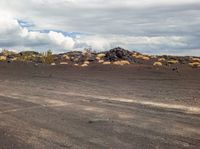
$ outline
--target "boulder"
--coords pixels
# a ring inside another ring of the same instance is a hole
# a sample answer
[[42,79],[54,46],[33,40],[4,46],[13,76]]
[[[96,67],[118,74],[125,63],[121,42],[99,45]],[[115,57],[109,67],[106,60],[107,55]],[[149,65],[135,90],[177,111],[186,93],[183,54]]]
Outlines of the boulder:
[[105,57],[106,60],[111,61],[125,60],[132,61],[133,59],[131,55],[132,55],[132,52],[129,51],[121,48],[119,47],[117,48],[111,49],[110,51],[106,52]]

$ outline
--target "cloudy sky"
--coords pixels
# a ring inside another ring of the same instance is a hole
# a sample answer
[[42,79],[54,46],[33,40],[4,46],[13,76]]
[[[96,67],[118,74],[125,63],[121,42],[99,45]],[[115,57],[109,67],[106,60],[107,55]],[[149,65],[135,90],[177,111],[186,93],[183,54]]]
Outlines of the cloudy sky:
[[81,50],[89,47],[95,50],[107,50],[114,47],[119,46],[132,50],[136,50],[142,52],[150,54],[166,54],[189,55],[196,55],[200,56],[200,0],[0,0],[0,48],[20,50],[28,50],[32,49],[40,51],[51,49],[55,52],[63,52],[71,50]]

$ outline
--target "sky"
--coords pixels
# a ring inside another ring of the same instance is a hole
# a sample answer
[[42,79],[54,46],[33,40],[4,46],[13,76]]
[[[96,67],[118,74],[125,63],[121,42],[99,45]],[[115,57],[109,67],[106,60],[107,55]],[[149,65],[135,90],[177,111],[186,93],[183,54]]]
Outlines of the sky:
[[82,50],[85,48],[90,48],[96,51],[103,51],[119,46],[130,50],[134,50],[145,53],[150,54],[188,55],[200,56],[200,0],[8,0],[0,0],[0,48],[19,51],[24,50],[30,50],[43,51],[50,49],[55,53],[76,50]]

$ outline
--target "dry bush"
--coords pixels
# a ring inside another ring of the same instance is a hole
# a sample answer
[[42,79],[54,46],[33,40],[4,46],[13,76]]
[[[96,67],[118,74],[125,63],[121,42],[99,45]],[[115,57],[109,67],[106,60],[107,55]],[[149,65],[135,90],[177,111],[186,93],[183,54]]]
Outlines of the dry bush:
[[166,61],[166,59],[164,58],[160,58],[158,59],[159,63],[161,61]]
[[97,55],[98,58],[102,58],[106,56],[104,53],[101,53]]
[[132,57],[139,59],[146,60],[150,60],[150,58],[148,56],[142,55],[133,54]]
[[70,60],[70,57],[66,54],[62,56],[64,60],[65,59],[66,60]]
[[36,56],[34,55],[25,55],[27,54],[20,56],[16,58],[17,60],[25,62],[34,61],[36,60]]
[[101,60],[101,58],[97,57],[96,56],[96,60]]
[[0,61],[6,61],[7,59],[7,57],[5,56],[0,56]]
[[42,53],[41,59],[43,63],[48,64],[52,64],[54,61],[54,56],[52,54],[51,50],[47,50],[49,51]]
[[15,55],[10,55],[13,57],[14,56],[13,60],[15,60],[25,62],[34,62],[38,61],[40,57],[38,56],[40,56],[39,53],[32,51],[25,51],[21,52]]
[[150,58],[146,56],[144,56],[140,59],[145,60],[150,60]]
[[6,56],[17,54],[15,52],[7,50],[3,49],[5,50],[2,50],[2,54]]
[[169,59],[168,64],[178,64],[180,62],[177,60],[170,60]]
[[191,58],[191,61],[194,62],[199,62],[200,64],[200,58]]
[[97,62],[101,63],[104,63],[104,60],[100,60]]
[[82,67],[87,67],[88,65],[89,64],[85,64],[85,63],[80,66]]
[[112,63],[108,61],[107,62],[103,62],[103,65],[110,65]]
[[89,65],[91,63],[88,61],[84,61],[84,65],[85,64]]
[[60,65],[67,65],[69,63],[65,62],[60,62]]
[[154,62],[153,66],[162,66],[162,63],[160,62]]
[[74,63],[74,66],[78,66],[80,65],[76,63],[75,65]]
[[125,65],[129,65],[130,63],[131,62],[124,60],[120,60],[122,61],[116,61],[112,64],[118,65],[122,65],[121,66]]
[[13,57],[12,59],[11,57],[11,61],[17,61],[17,57]]
[[191,62],[193,63],[189,63],[189,67],[190,66],[194,68],[200,68],[200,62]]

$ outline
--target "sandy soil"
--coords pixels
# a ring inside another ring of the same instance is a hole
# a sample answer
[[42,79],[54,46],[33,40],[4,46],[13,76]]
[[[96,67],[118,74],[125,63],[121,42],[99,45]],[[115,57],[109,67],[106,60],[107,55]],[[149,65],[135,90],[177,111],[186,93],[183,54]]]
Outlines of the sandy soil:
[[200,69],[195,69],[185,66],[180,66],[178,72],[172,70],[172,67],[168,68],[157,68],[150,66],[140,65],[118,66],[106,66],[94,64],[88,67],[82,68],[64,65],[62,66],[53,66],[16,63],[9,64],[5,63],[0,63],[0,148],[5,149],[15,149],[40,148],[44,149],[79,148],[111,148],[120,149],[125,148],[145,149],[150,148],[161,149],[186,148],[197,149],[200,145]]

